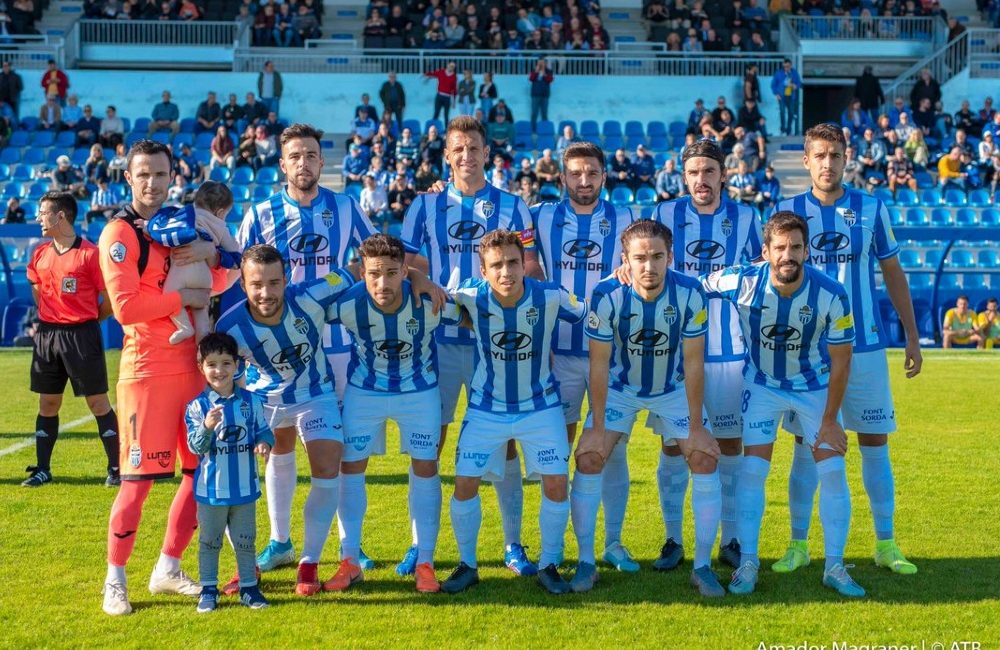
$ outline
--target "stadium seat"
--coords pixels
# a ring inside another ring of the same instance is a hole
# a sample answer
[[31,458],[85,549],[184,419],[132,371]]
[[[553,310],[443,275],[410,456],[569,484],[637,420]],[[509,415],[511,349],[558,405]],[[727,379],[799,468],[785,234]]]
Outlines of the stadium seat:
[[211,155],[210,151],[203,149],[195,149],[194,154],[195,160],[204,167],[208,167],[210,163],[211,159]]
[[109,183],[109,189],[118,199],[123,201],[129,198],[130,194],[130,189],[128,185],[124,183]]
[[964,269],[976,267],[976,259],[972,251],[965,249],[953,249],[950,253],[946,261],[947,268],[959,268]]
[[601,132],[604,137],[613,136],[617,136],[621,137],[623,134],[621,124],[616,120],[607,120],[603,123]]
[[22,185],[18,182],[8,182],[3,189],[2,197],[5,201],[10,198],[22,198]]
[[643,185],[637,189],[635,196],[635,203],[641,206],[652,206],[656,204],[657,200],[657,195],[655,189],[647,185]]
[[884,298],[879,301],[878,305],[882,322],[886,332],[890,345],[895,345],[905,342],[905,338],[900,323],[897,312],[889,299]]
[[263,185],[257,185],[254,189],[252,199],[254,202],[258,202],[263,201],[269,198],[273,193],[270,187]]
[[946,190],[944,197],[944,203],[949,206],[957,207],[961,207],[966,205],[968,201],[965,192],[961,190],[952,188]]
[[250,186],[246,185],[233,185],[231,188],[234,198],[234,202],[242,202],[249,201],[252,197]]
[[12,133],[7,143],[8,147],[24,148],[30,144],[31,134],[29,131],[19,130]]
[[888,189],[880,187],[875,190],[873,194],[876,198],[882,201],[885,205],[890,206],[895,205],[895,200],[892,194]]
[[943,198],[939,188],[930,188],[932,189],[923,190],[920,195],[920,204],[926,206],[937,206],[943,204]]
[[25,219],[27,223],[37,218],[38,207],[37,203],[30,201],[26,201],[21,203],[21,207],[25,210]]
[[526,159],[530,162],[533,160],[530,154],[522,152],[514,154],[511,167],[512,170],[520,170],[522,161]]
[[[913,302],[916,321],[919,335],[921,339],[933,339],[935,334],[936,327],[930,302],[925,298],[915,298]],[[927,282],[925,287],[921,290],[927,290],[931,288],[931,283]],[[911,278],[911,288],[913,287],[915,278]],[[921,275],[930,278],[927,274],[919,274]]]
[[432,125],[437,127],[438,132],[439,136],[443,137],[445,132],[445,128],[443,122],[440,120],[436,120],[432,119],[428,120],[424,123],[424,130],[425,134],[429,130]]
[[9,147],[0,151],[0,163],[8,165],[13,165],[19,163],[21,159],[21,154],[19,149]]
[[937,286],[939,291],[949,291],[960,290],[964,288],[964,279],[962,274],[954,273],[943,273]]
[[16,181],[27,181],[33,179],[33,170],[29,165],[19,164],[14,169],[12,177]]
[[254,170],[250,167],[246,166],[242,166],[236,168],[232,175],[232,184],[249,185],[254,182],[255,178]]
[[913,177],[917,180],[918,189],[922,190],[927,189],[935,188],[935,182],[933,176],[928,172],[924,170],[916,170]]
[[623,207],[634,203],[635,198],[631,189],[624,186],[617,186],[611,193],[611,203],[619,207]]
[[918,250],[910,249],[904,249],[900,251],[899,260],[901,266],[907,270],[921,268],[922,264],[920,254]]
[[572,120],[561,120],[558,125],[557,130],[557,135],[561,136],[564,130],[565,126],[572,126],[574,134],[578,136],[579,134],[576,121]]
[[271,166],[263,167],[257,171],[255,182],[259,185],[263,184],[266,185],[273,185],[278,182],[279,172],[278,168]]
[[931,214],[931,225],[934,226],[941,227],[954,225],[954,216],[951,209],[947,208],[934,208]]
[[231,176],[231,171],[226,167],[218,166],[210,171],[209,178],[210,180],[222,183],[228,183]]
[[74,150],[70,156],[71,163],[76,166],[83,166],[86,162],[90,154],[89,149],[83,148],[79,148]]
[[361,184],[357,183],[353,183],[346,186],[343,191],[346,195],[350,196],[356,200],[360,200],[361,192],[363,188]]
[[983,208],[990,207],[990,198],[989,191],[981,188],[972,191],[968,194],[967,201],[969,206]]
[[627,137],[636,137],[643,138],[646,136],[642,123],[634,120],[630,120],[625,122],[624,129],[624,135]]
[[600,142],[600,133],[598,123],[593,120],[585,120],[581,122],[579,136],[585,140],[593,142]]
[[194,134],[189,132],[182,132],[174,136],[173,143],[174,149],[177,150],[184,144],[193,147],[194,143]]
[[610,200],[610,194],[606,186],[602,188],[601,195],[601,199],[606,201]]
[[29,188],[28,193],[26,198],[33,201],[38,201],[47,192],[49,188],[47,184],[33,183]]
[[2,318],[2,324],[0,324],[0,343],[4,346],[9,346],[13,345],[14,340],[21,332],[19,326],[29,311],[34,305],[31,299],[19,297],[15,297],[3,307]]
[[75,146],[76,138],[75,132],[67,130],[59,132],[55,140],[55,146],[61,148],[70,148]]
[[943,256],[942,249],[937,248],[926,251],[924,262],[924,268],[935,269],[939,267]]
[[687,124],[682,121],[672,121],[669,125],[668,132],[671,138],[675,138],[679,136],[683,139],[686,133],[687,129]]
[[654,154],[654,162],[658,170],[663,167],[663,166],[670,156],[666,153],[660,152]]
[[979,268],[988,269],[1000,269],[1000,252],[990,249],[978,251],[977,260],[977,264]]
[[955,225],[962,227],[978,226],[978,216],[976,210],[969,208],[960,208],[955,213]]
[[243,204],[242,205],[239,201],[235,202],[230,211],[226,216],[226,223],[234,223],[238,224],[242,222],[243,216],[245,212]]
[[535,133],[538,135],[555,136],[555,126],[553,122],[549,120],[541,120],[536,123]]
[[902,188],[897,190],[895,198],[895,204],[904,207],[910,207],[918,205],[917,195],[911,190],[907,188]]
[[517,120],[514,124],[514,129],[515,135],[526,135],[531,136],[533,134],[530,121],[524,120]]
[[666,136],[652,135],[649,138],[648,147],[654,151],[666,151],[670,149],[670,142]]
[[539,190],[539,200],[558,200],[561,196],[561,192],[558,186],[552,183],[544,183]]
[[171,135],[168,131],[157,131],[150,136],[150,139],[156,142],[163,144],[170,144]]
[[22,163],[26,165],[40,165],[44,164],[46,159],[45,150],[41,148],[28,148],[24,153],[22,159]]
[[987,208],[981,212],[979,221],[982,226],[993,227],[1000,226],[1000,209],[992,208]]
[[45,148],[52,147],[55,143],[55,139],[56,135],[55,132],[46,130],[47,131],[38,131],[32,134],[30,146]]
[[33,132],[39,128],[40,122],[39,118],[35,116],[21,117],[21,126],[22,130]]
[[611,135],[609,136],[605,136],[603,148],[607,151],[613,151],[624,147],[624,142],[622,136],[618,135]]
[[193,133],[197,122],[195,118],[182,118],[180,121],[180,133]]
[[646,133],[650,138],[655,137],[667,137],[668,133],[666,125],[661,121],[654,120],[648,123],[646,129]]
[[6,182],[10,177],[10,170],[9,165],[4,164],[0,164],[0,182]]
[[899,208],[895,207],[889,207],[890,218],[890,222],[893,227],[896,227],[905,225],[905,220],[904,216],[902,212]]
[[646,138],[642,136],[626,136],[625,141],[626,150],[633,151],[638,148],[637,147],[641,146],[645,147],[647,144]]
[[421,130],[421,126],[419,121],[415,119],[407,119],[403,121],[402,126],[404,129],[408,127],[411,131],[412,136],[414,140],[418,140],[422,134]]
[[[124,133],[128,133],[132,131],[132,123],[131,118],[125,117],[120,117],[123,123]],[[148,129],[148,124],[147,127]]]
[[215,134],[212,132],[201,132],[195,138],[195,147],[198,149],[209,149],[214,138]]
[[144,138],[148,130],[151,123],[151,118],[147,117],[141,117],[136,119],[134,127],[130,132],[142,134]]
[[933,288],[933,275],[929,273],[912,273],[908,275],[911,291],[916,292],[929,290]]
[[139,141],[146,137],[145,133],[143,133],[136,131],[134,131],[126,135],[124,143],[128,149],[129,148]]

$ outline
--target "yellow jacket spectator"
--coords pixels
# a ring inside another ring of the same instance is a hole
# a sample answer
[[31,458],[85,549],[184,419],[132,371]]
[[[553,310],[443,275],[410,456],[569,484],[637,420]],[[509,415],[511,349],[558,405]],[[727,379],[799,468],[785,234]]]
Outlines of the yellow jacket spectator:
[[969,309],[969,300],[967,296],[959,296],[956,301],[956,306],[948,310],[944,316],[943,331],[943,347],[947,349],[955,344],[966,345],[973,343],[980,344],[982,340],[977,328],[977,316],[975,311]]
[[980,346],[989,349],[996,347],[1000,348],[1000,312],[998,312],[998,302],[997,298],[990,298],[987,303],[986,310],[978,315],[976,322],[977,328],[982,339]]

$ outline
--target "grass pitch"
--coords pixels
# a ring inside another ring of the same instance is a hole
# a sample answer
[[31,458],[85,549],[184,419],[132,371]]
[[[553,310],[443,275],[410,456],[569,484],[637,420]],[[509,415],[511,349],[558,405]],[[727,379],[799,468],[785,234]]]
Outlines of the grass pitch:
[[[822,534],[815,515],[810,546],[814,563],[792,575],[776,575],[766,568],[783,552],[788,535],[787,486],[791,438],[780,437],[768,486],[768,506],[761,537],[762,574],[757,594],[702,601],[688,585],[694,528],[688,513],[685,536],[688,561],[677,571],[661,575],[650,568],[664,537],[655,484],[658,439],[644,431],[634,433],[629,452],[633,484],[623,539],[644,566],[638,575],[619,574],[603,566],[599,583],[589,594],[551,597],[529,579],[515,577],[503,567],[499,520],[492,488],[483,487],[484,523],[479,546],[481,586],[460,596],[416,594],[411,581],[394,576],[393,567],[409,544],[406,459],[395,453],[373,460],[369,474],[369,507],[363,547],[379,566],[347,594],[321,594],[306,601],[293,595],[294,567],[263,575],[262,587],[274,607],[251,613],[228,598],[213,615],[196,615],[194,598],[150,596],[144,586],[159,550],[175,481],[156,485],[148,501],[129,572],[133,616],[113,620],[102,613],[100,590],[105,571],[106,524],[114,492],[103,487],[103,456],[92,417],[60,436],[53,459],[54,483],[33,491],[19,487],[24,467],[34,462],[33,445],[9,451],[32,434],[37,400],[27,389],[30,351],[0,353],[5,408],[0,413],[0,596],[0,647],[363,647],[679,647],[726,648],[911,646],[923,650],[950,650],[957,641],[977,641],[985,648],[1000,646],[997,618],[1000,611],[1000,521],[995,488],[1000,446],[1000,429],[996,425],[1000,356],[967,351],[926,353],[924,374],[914,380],[904,380],[900,352],[889,352],[900,432],[891,441],[897,488],[897,541],[920,570],[915,576],[897,576],[873,566],[874,537],[855,440],[847,458],[854,512],[846,560],[857,565],[851,575],[870,592],[863,601],[848,602],[822,587]],[[448,515],[456,424],[450,435],[443,465],[445,501],[437,562],[442,580],[458,560]],[[530,483],[525,489],[524,541],[537,559],[539,487]],[[299,451],[300,484],[293,519],[293,540],[301,547],[301,509],[307,489],[306,457]],[[63,424],[88,416],[85,404],[68,394],[60,417]],[[335,571],[337,529],[333,530],[320,573],[324,580]],[[268,527],[263,499],[258,506],[258,547],[267,541]],[[229,548],[223,550],[221,575],[230,576],[235,561]],[[198,574],[194,544],[183,563],[190,574]],[[567,533],[567,560],[575,562],[575,539]],[[109,364],[113,381],[119,357],[110,352]],[[724,582],[729,573],[715,564]]]

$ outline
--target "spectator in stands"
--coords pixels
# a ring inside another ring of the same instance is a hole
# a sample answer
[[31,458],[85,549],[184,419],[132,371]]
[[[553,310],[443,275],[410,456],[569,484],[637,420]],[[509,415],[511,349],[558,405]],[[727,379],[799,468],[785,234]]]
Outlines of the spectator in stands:
[[115,196],[114,192],[109,189],[108,180],[106,178],[97,180],[97,188],[92,195],[89,209],[85,216],[85,223],[89,226],[94,219],[98,217],[108,219],[118,210],[120,203]]
[[967,296],[963,295],[957,298],[955,307],[950,309],[945,313],[942,334],[942,347],[948,349],[955,345],[970,345],[974,343],[979,347],[983,341],[977,326],[977,315],[974,311],[969,309],[969,300]]
[[99,134],[101,129],[101,121],[93,115],[92,107],[88,104],[83,107],[81,116],[75,125],[75,146],[85,146],[97,143]]
[[445,144],[443,138],[441,138],[437,126],[432,124],[428,129],[428,132],[422,138],[419,147],[419,155],[421,160],[428,160],[440,178],[443,172],[444,148]]
[[467,116],[473,115],[476,102],[476,83],[470,68],[463,70],[463,79],[457,83],[457,91],[458,111],[460,115]]
[[404,13],[402,5],[396,4],[392,6],[389,16],[386,18],[386,31],[387,43],[392,42],[395,46],[408,47],[415,47],[416,45],[412,32],[413,24]]
[[763,209],[773,207],[781,198],[780,182],[776,176],[775,171],[772,165],[768,164],[765,168],[764,176],[758,182],[758,189],[762,199],[759,206]]
[[962,148],[955,146],[950,149],[949,153],[941,157],[938,162],[939,184],[944,188],[953,187],[964,191],[965,189],[967,174],[962,171]]
[[915,165],[922,167],[926,167],[929,161],[929,149],[923,137],[923,131],[918,128],[914,128],[911,132],[909,137],[903,145],[907,156]]
[[174,175],[174,183],[168,188],[167,195],[167,204],[176,206],[183,204],[189,199],[192,189],[187,179],[179,172]]
[[520,167],[514,177],[514,181],[520,186],[522,180],[526,178],[530,181],[530,183],[536,186],[538,185],[538,177],[532,166],[532,162],[530,158],[525,156],[520,159]]
[[179,8],[177,12],[177,19],[184,21],[195,21],[201,19],[201,12],[197,5],[191,0],[181,0]]
[[758,204],[762,202],[763,198],[757,188],[756,180],[754,176],[750,171],[748,166],[745,160],[741,160],[738,165],[737,173],[728,180],[727,190],[729,195],[732,200],[741,202],[747,204]]
[[735,132],[735,126],[736,126],[732,112],[727,107],[720,112],[719,120],[713,124],[714,134],[724,152],[729,152],[736,141]]
[[969,100],[966,99],[961,101],[961,109],[954,114],[953,122],[956,128],[964,128],[968,134],[978,137],[981,135],[983,124],[979,119],[978,114],[972,111]]
[[203,180],[204,171],[201,164],[195,155],[190,145],[185,142],[180,145],[179,150],[175,149],[173,153],[174,167],[174,171],[182,174],[189,183],[197,184]]
[[440,175],[428,159],[423,158],[415,174],[415,188],[417,192],[426,192],[440,179]]
[[67,96],[66,105],[62,107],[62,117],[63,129],[68,130],[76,131],[76,127],[79,121],[83,116],[83,112],[78,103],[78,97],[75,93]]
[[493,163],[492,167],[487,175],[487,180],[492,186],[504,191],[512,191],[511,182],[512,184],[512,175],[506,167],[505,160],[502,155],[498,154],[493,157]]
[[987,302],[986,308],[983,312],[979,314],[976,320],[976,326],[981,339],[977,348],[994,349],[1000,347],[1000,313],[998,313],[998,299],[994,297],[990,297]]
[[[352,139],[356,135],[360,137],[362,146],[366,147],[370,147],[378,128],[377,122],[371,118],[369,113],[360,108],[356,112],[354,118],[351,123],[349,132]],[[350,143],[350,138],[347,143]]]
[[703,46],[701,41],[699,40],[697,32],[694,28],[688,30],[687,37],[683,43],[682,47],[682,51],[689,53],[697,53],[703,51]]
[[360,185],[364,176],[367,172],[369,160],[364,154],[362,147],[356,143],[349,146],[349,151],[342,164],[342,169],[343,181],[345,186]]
[[401,136],[396,142],[395,157],[396,161],[404,163],[409,169],[415,166],[415,161],[419,153],[419,145],[412,137],[412,130],[409,128],[403,128]]
[[126,170],[127,158],[127,152],[123,143],[118,143],[115,148],[115,153],[108,165],[108,174],[110,183],[125,183],[124,172]]
[[556,156],[561,159],[562,158],[562,154],[569,145],[581,140],[576,135],[572,125],[566,124],[568,125],[564,125],[562,133],[557,141],[556,152]]
[[862,164],[857,160],[855,147],[849,144],[845,150],[844,184],[848,187],[859,189],[864,188],[864,170]]
[[854,96],[859,100],[861,109],[868,115],[869,119],[873,121],[877,118],[879,107],[884,103],[885,99],[879,79],[873,73],[873,66],[867,65],[863,68],[863,73],[856,79],[854,91]]
[[910,104],[915,107],[919,106],[924,99],[929,99],[932,106],[941,100],[942,95],[939,83],[933,77],[928,68],[923,68],[918,79],[911,90],[910,97]]
[[373,147],[380,146],[386,160],[394,162],[396,150],[396,139],[393,135],[391,126],[392,122],[390,117],[388,124],[385,120],[379,124],[378,129],[373,140]]
[[966,178],[965,187],[966,191],[974,189],[980,188],[983,184],[979,166],[975,157],[966,151],[963,151],[960,158],[961,162],[961,171],[966,174]]
[[62,129],[62,110],[59,104],[58,97],[54,95],[50,95],[42,105],[39,111],[38,117],[39,121],[38,128],[44,130],[58,131]]
[[694,108],[689,114],[687,125],[687,133],[701,133],[701,124],[707,119],[711,120],[711,114],[704,105],[703,99],[699,98],[695,100]]
[[895,195],[896,189],[901,186],[906,186],[915,192],[918,188],[916,179],[914,175],[914,168],[912,162],[905,156],[905,150],[901,147],[897,146],[894,150],[894,155],[889,159],[887,167],[888,189]]
[[992,132],[986,132],[978,145],[978,163],[985,175],[991,163],[991,159],[994,153],[998,151],[997,145]]
[[495,120],[490,122],[486,127],[489,145],[491,150],[505,155],[509,155],[513,148],[514,132],[513,124],[507,120],[506,113],[502,111],[496,114]]
[[676,169],[676,164],[673,158],[667,158],[662,168],[657,175],[655,188],[657,193],[657,198],[658,202],[672,200],[678,198],[684,194],[684,185],[682,176]]
[[236,93],[230,93],[228,97],[228,103],[221,108],[221,120],[222,124],[228,130],[235,129],[239,120],[243,119],[243,107],[238,104],[238,99]]
[[60,105],[64,104],[70,82],[67,74],[58,68],[54,59],[47,60],[47,68],[41,79],[41,86],[46,96],[55,95]]
[[867,111],[863,109],[861,100],[857,98],[853,98],[841,116],[841,125],[850,129],[853,137],[861,136],[867,128],[874,128],[874,124],[871,117]]
[[541,57],[536,62],[534,70],[529,75],[531,106],[531,120],[532,131],[535,131],[539,116],[543,121],[548,121],[548,107],[552,84],[554,80],[554,75],[545,58]]
[[745,151],[745,146],[741,143],[736,143],[729,154],[724,158],[723,170],[726,178],[730,179],[738,173],[739,167],[739,163],[744,161]]
[[635,157],[633,161],[632,169],[633,173],[633,184],[632,189],[635,190],[642,185],[653,187],[655,183],[655,177],[656,171],[654,158],[646,149],[643,144],[639,144],[636,149]]
[[246,102],[243,107],[243,118],[250,125],[255,126],[262,121],[266,119],[268,111],[262,102],[258,101],[253,92],[246,93]]
[[560,167],[558,161],[553,157],[551,149],[547,148],[543,150],[542,155],[536,162],[535,167],[535,172],[538,178],[539,184],[552,184],[557,187],[561,187]]
[[459,21],[458,14],[450,14],[447,17],[443,30],[445,38],[444,44],[445,48],[452,49],[462,48],[466,35],[466,29]]
[[758,65],[752,62],[747,64],[743,80],[742,88],[744,101],[751,98],[754,102],[759,102],[761,97],[758,73]]
[[270,166],[277,164],[280,154],[276,138],[268,133],[267,128],[263,125],[258,125],[255,129],[255,137],[254,142],[256,150],[254,161],[254,169],[258,170],[263,167]]
[[264,4],[256,14],[254,19],[253,28],[253,42],[255,46],[262,47],[272,46],[273,41],[273,33],[275,29],[275,16],[273,4]]
[[884,181],[884,171],[886,159],[886,153],[885,146],[881,140],[875,137],[873,128],[869,127],[864,130],[862,139],[858,144],[858,160],[862,164],[864,176],[869,185],[876,184]]
[[20,120],[20,96],[24,89],[23,80],[17,72],[13,71],[11,63],[8,59],[2,62],[2,69],[0,69],[0,101],[9,105],[14,113],[15,121]]
[[993,99],[991,96],[987,96],[984,100],[984,106],[978,111],[979,118],[981,123],[986,124],[993,120],[994,116],[997,111],[992,107]]
[[169,130],[173,136],[179,132],[179,110],[176,104],[171,101],[171,93],[165,90],[162,94],[162,101],[154,106],[151,115],[152,120],[149,125],[148,134],[151,135],[156,132],[163,130]]
[[20,201],[18,197],[10,197],[7,202],[4,216],[0,223],[5,224],[25,224],[25,209],[20,205]]
[[379,96],[383,106],[383,111],[392,113],[396,122],[397,128],[402,129],[403,116],[406,103],[406,99],[404,87],[397,80],[397,73],[389,70],[386,81],[382,85],[379,92]]
[[608,173],[606,183],[608,187],[609,191],[614,189],[620,185],[630,187],[633,181],[632,164],[624,149],[618,148],[610,162],[610,173]]
[[116,107],[113,105],[109,105],[106,110],[106,117],[100,121],[100,141],[103,146],[111,148],[123,143],[124,139],[124,123],[122,119],[117,116]]
[[536,204],[539,200],[538,189],[537,185],[533,184],[529,177],[524,177],[519,181],[515,180],[514,185],[517,191],[518,196],[529,206]]
[[108,180],[108,161],[105,159],[103,149],[100,144],[95,144],[90,147],[89,156],[85,162],[83,170],[85,180],[90,183],[96,184],[100,180]]
[[69,156],[62,155],[57,158],[57,168],[51,172],[51,177],[53,184],[51,189],[64,192],[71,192],[78,198],[87,198],[87,191],[85,187],[84,179],[79,171],[72,167]]
[[799,97],[802,86],[802,81],[797,70],[793,69],[791,59],[785,58],[780,69],[776,73],[771,80],[771,90],[777,101],[780,109],[781,129],[782,135],[790,135],[797,130]]
[[766,142],[762,134],[758,132],[749,132],[742,126],[737,126],[734,130],[735,143],[734,147],[738,144],[743,146],[745,154],[744,157],[747,161],[752,172],[756,172],[762,160],[766,160]]
[[455,105],[457,93],[457,82],[456,65],[455,61],[449,61],[444,68],[434,70],[424,73],[425,81],[432,78],[437,80],[437,93],[435,97],[433,119],[436,120],[443,111],[445,124],[449,121],[450,110]]
[[380,155],[373,155],[370,160],[368,175],[375,179],[376,184],[387,190],[391,180],[391,176],[385,165],[385,159]]
[[670,32],[667,36],[666,41],[667,51],[675,51],[677,52],[682,51],[682,44],[680,36],[677,32]]
[[369,175],[365,175],[362,180],[363,184],[363,188],[360,194],[360,198],[359,203],[363,213],[378,227],[385,222],[388,217],[392,215],[389,209],[388,197],[385,188],[378,184],[373,176]]
[[730,41],[725,49],[730,52],[739,53],[745,52],[746,48],[743,42],[740,32],[735,31],[730,34]]
[[514,119],[512,112],[509,107],[503,99],[499,99],[496,103],[490,110],[487,117],[488,122],[497,122],[497,116],[502,113],[505,117],[506,122],[513,125]]
[[997,193],[998,185],[1000,185],[1000,148],[993,151],[990,171],[991,179],[990,198],[991,203],[996,203],[1000,197]]
[[262,71],[258,74],[257,83],[257,95],[266,112],[274,112],[280,115],[280,101],[283,91],[283,82],[281,74],[275,68],[273,61],[268,60],[265,63]]
[[388,202],[393,218],[398,222],[402,222],[405,213],[416,196],[416,192],[412,188],[409,183],[405,174],[396,174],[392,180],[388,192]]
[[256,127],[248,124],[238,142],[236,165],[237,167],[246,166],[252,167],[256,153]]
[[397,161],[394,174],[390,177],[394,180],[398,177],[403,177],[408,187],[413,187],[415,180],[415,167],[411,168],[401,161]]
[[195,133],[199,133],[211,131],[215,131],[221,121],[222,110],[217,101],[215,92],[208,92],[206,100],[200,103],[196,112],[196,116]]
[[286,2],[279,5],[275,18],[275,22],[272,34],[275,45],[279,47],[292,47],[296,34],[292,24],[294,16],[291,12],[291,5]]
[[224,125],[220,125],[216,130],[216,133],[210,145],[210,154],[209,169],[211,170],[221,166],[233,170],[235,167],[235,158],[234,145]]
[[982,130],[982,134],[992,133],[994,140],[998,140],[1000,137],[1000,111],[995,111],[992,116],[989,122],[985,124]]
[[323,38],[317,14],[313,11],[304,3],[298,5],[297,9],[292,18],[293,42],[293,46],[302,46],[307,40]]
[[898,142],[904,143],[910,139],[911,134],[919,129],[910,122],[909,114],[905,113],[900,113],[899,120],[894,130]]
[[929,98],[922,98],[919,105],[913,112],[913,121],[914,125],[922,130],[925,138],[935,138],[939,137],[936,131],[936,116]]

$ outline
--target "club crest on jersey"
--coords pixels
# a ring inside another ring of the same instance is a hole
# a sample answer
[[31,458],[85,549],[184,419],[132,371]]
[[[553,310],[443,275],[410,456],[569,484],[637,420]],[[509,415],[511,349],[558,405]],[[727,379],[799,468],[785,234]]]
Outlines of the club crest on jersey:
[[483,217],[489,219],[494,213],[495,207],[492,201],[487,200],[483,200],[479,202],[480,211]]
[[293,321],[293,328],[300,334],[305,335],[309,330],[309,325],[308,321],[304,318],[300,317],[296,317]]
[[249,420],[251,415],[251,406],[249,402],[243,401],[240,405],[240,413],[244,420]]
[[809,305],[805,305],[800,308],[798,315],[800,322],[804,325],[810,323],[813,318],[813,310]]
[[126,256],[127,250],[125,245],[119,241],[115,241],[109,248],[109,254],[112,260],[117,263],[123,262]]
[[323,210],[321,214],[321,218],[324,225],[328,228],[332,226],[333,222],[333,214],[331,210],[327,208]]
[[675,307],[671,305],[667,305],[663,310],[663,317],[668,324],[671,325],[676,321],[677,317],[677,311]]
[[525,317],[526,321],[529,325],[534,326],[538,322],[539,316],[539,311],[534,307],[530,307],[525,313]]
[[733,229],[733,223],[728,217],[724,217],[721,222],[720,227],[723,234],[728,237],[732,235]]
[[77,293],[77,279],[72,277],[66,277],[62,279],[61,285],[61,289],[62,293],[74,294]]
[[410,319],[406,321],[405,326],[406,331],[411,335],[415,335],[419,329],[419,323],[416,318],[411,317]]
[[844,208],[842,211],[842,217],[846,225],[852,228],[856,222],[856,214],[854,210],[850,208]]
[[606,218],[602,218],[598,225],[599,231],[602,236],[608,236],[611,230],[611,224]]
[[142,456],[141,448],[137,443],[133,443],[130,447],[129,451],[129,455],[130,463],[133,468],[139,468],[141,464]]

